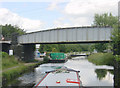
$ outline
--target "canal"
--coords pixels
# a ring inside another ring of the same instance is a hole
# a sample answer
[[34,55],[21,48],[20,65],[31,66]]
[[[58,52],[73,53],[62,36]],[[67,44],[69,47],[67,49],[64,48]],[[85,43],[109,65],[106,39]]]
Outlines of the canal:
[[65,67],[80,71],[79,76],[80,74],[80,78],[82,82],[83,86],[112,86],[114,85],[114,81],[113,79],[114,75],[113,74],[113,70],[114,68],[110,66],[103,65],[97,66],[89,62],[86,58],[87,57],[81,56],[83,57],[75,57],[69,60],[65,63],[61,63],[55,64],[57,63],[51,64],[52,63],[44,64],[43,64],[34,69],[35,70],[27,73],[26,73],[9,84],[9,85],[16,86],[31,86],[31,87],[35,84],[39,82],[40,79],[44,76],[46,71],[48,71],[60,68],[60,67],[65,66]]

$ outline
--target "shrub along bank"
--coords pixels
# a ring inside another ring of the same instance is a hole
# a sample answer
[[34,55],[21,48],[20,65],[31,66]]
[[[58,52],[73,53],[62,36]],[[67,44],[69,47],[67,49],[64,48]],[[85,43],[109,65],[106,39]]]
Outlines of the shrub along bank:
[[39,64],[37,63],[34,63],[30,64],[27,65],[23,64],[22,65],[12,69],[8,69],[8,70],[2,72],[2,80],[3,84],[5,84],[9,82],[9,81],[14,79],[20,76],[26,72],[31,71],[35,68],[34,67],[38,66],[40,63]]
[[114,55],[113,57],[112,53],[95,53],[89,56],[88,57],[88,61],[89,61],[97,65],[108,65],[113,66],[114,65],[113,60],[114,62]]
[[14,56],[9,56],[7,53],[3,52],[2,53],[2,70],[6,69],[11,67],[20,65],[22,62],[20,62],[16,59],[15,58]]
[[0,74],[2,74],[2,84],[7,84],[9,81],[14,79],[20,76],[25,73],[25,72],[30,71],[33,69],[35,68],[33,67],[35,67],[43,63],[44,62],[39,62],[29,63],[25,63],[17,60],[17,58],[16,60],[14,56],[10,56],[6,53],[4,52],[0,52],[0,55],[2,55],[2,72]]

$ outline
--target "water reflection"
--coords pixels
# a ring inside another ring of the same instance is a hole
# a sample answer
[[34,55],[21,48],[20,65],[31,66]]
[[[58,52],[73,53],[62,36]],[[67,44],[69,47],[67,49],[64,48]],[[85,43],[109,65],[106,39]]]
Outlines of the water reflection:
[[95,73],[97,74],[97,78],[100,80],[102,80],[106,78],[107,78],[108,74],[109,76],[109,77],[108,79],[111,80],[109,79],[114,80],[110,78],[114,78],[112,77],[110,77],[110,75],[113,76],[113,70],[103,69],[95,69]]
[[[36,69],[36,74],[38,75],[36,78],[36,82],[40,81],[37,79],[40,77],[37,77],[40,75],[40,72],[45,73],[43,72],[53,70],[59,68],[63,66],[76,70],[79,70],[80,72],[80,74],[78,75],[80,75],[83,86],[113,86],[113,74],[110,73],[109,70],[113,70],[113,67],[104,65],[100,66],[97,66],[91,63],[86,59],[84,58],[86,57],[76,57],[71,60],[68,60],[66,63],[62,64],[54,64],[48,63],[50,64],[44,64],[40,66],[37,68]],[[38,74],[39,72],[39,75]]]
[[[65,66],[73,69],[78,70],[80,71],[80,75],[82,82],[83,86],[113,86],[113,76],[109,71],[107,74],[105,78],[101,80],[100,81],[97,77],[97,75],[95,71],[96,69],[100,69],[113,70],[113,67],[112,66],[100,65],[102,66],[97,66],[91,63],[86,59],[82,57],[78,57],[74,58],[74,60],[69,60],[66,64],[65,62]],[[109,77],[110,74],[110,79]]]
[[21,84],[25,84],[24,85],[28,84],[35,83],[35,78],[36,76],[34,72],[29,72],[31,73],[27,73],[23,75],[23,76],[18,78],[18,80],[21,80]]
[[80,78],[82,82],[83,86],[113,86],[113,67],[104,65],[100,66],[97,66],[91,63],[86,59],[84,58],[86,57],[76,57],[72,59],[67,61],[66,63],[61,63],[55,64],[57,63],[51,64],[53,63],[43,64],[39,66],[40,67],[35,68],[34,72],[32,72],[25,74],[19,78],[17,79],[22,81],[20,85],[27,85],[31,83],[31,84],[35,83],[34,84],[39,82],[40,79],[44,76],[46,71],[50,71],[53,70],[58,69],[64,66],[68,68],[75,69],[73,70],[78,70],[80,71],[79,76],[80,74]]
[[105,69],[96,69],[95,71],[97,75],[97,77],[100,81],[101,79],[102,81],[103,77],[104,79],[107,73],[107,70]]

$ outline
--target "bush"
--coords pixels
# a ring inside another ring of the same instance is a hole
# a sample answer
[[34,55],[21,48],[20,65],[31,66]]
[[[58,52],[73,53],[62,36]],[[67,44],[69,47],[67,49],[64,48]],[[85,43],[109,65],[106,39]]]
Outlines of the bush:
[[43,61],[47,63],[48,62],[49,62],[50,57],[49,59],[46,55],[43,60]]
[[8,58],[9,56],[6,52],[2,52],[2,58]]
[[9,56],[6,52],[2,52],[2,69],[11,68],[9,67],[17,66],[19,63],[17,59],[16,60],[14,56]]
[[22,64],[15,68],[7,70],[7,71],[2,72],[2,80],[3,86],[8,86],[6,84],[10,82],[12,80],[20,76],[26,72],[31,71],[33,69],[35,69],[33,68],[37,66],[42,63],[34,63],[32,64],[26,65]]
[[109,65],[113,66],[114,62],[113,64],[114,59],[114,55],[113,57],[112,53],[94,53],[96,54],[91,54],[93,55],[88,56],[88,60],[93,63],[97,65]]

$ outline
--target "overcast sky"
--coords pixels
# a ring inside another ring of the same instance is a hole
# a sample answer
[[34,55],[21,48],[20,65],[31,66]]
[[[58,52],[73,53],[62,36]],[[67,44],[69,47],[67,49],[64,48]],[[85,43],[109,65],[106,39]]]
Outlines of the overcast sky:
[[61,27],[61,28],[66,27],[70,27],[77,26],[75,27],[82,26],[89,26],[94,23],[93,22],[94,14],[96,13],[100,14],[105,13],[110,13],[110,12],[115,16],[119,15],[118,14],[118,1],[120,0],[4,0],[0,0],[0,24],[4,25],[7,24],[16,25],[21,28],[27,31],[27,32],[31,32],[36,31],[49,29]]

